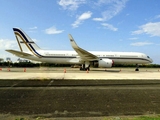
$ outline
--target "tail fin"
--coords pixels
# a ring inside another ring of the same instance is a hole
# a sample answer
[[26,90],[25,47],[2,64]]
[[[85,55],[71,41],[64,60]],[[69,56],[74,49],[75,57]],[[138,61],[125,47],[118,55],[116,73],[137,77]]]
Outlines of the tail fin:
[[37,44],[36,46],[36,44],[24,31],[19,28],[13,28],[14,33],[18,43],[19,47],[22,52],[24,52],[36,55],[36,56],[41,57],[41,55],[36,51],[41,49],[40,48],[40,46],[39,48]]

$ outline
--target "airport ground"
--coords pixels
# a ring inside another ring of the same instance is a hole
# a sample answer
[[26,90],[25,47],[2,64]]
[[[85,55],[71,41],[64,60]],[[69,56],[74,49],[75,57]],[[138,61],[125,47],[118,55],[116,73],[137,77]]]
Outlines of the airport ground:
[[26,116],[31,118],[29,119],[35,119],[39,118],[48,119],[96,119],[94,120],[103,119],[107,116],[115,116],[146,115],[151,115],[160,114],[160,70],[157,68],[140,68],[139,72],[134,71],[134,68],[113,68],[109,69],[95,68],[91,69],[89,72],[85,71],[81,71],[77,68],[9,68],[3,68],[0,72],[0,107],[1,105],[0,114],[0,119],[5,120],[12,117],[17,116]]
[[160,74],[159,76],[160,70],[160,68],[140,68],[140,70],[139,71],[135,71],[135,68],[106,68],[108,69],[100,68],[91,68],[91,70],[87,72],[88,71],[80,71],[79,68],[74,68],[66,67],[68,68],[58,67],[53,67],[49,68],[45,67],[42,67],[38,68],[1,68],[0,73],[1,74],[0,79],[73,79],[71,80],[77,79],[81,79],[86,80],[90,79],[91,80],[96,79],[94,80],[101,79],[99,80],[105,79],[103,80],[110,79],[121,79],[125,80],[130,79],[160,79]]

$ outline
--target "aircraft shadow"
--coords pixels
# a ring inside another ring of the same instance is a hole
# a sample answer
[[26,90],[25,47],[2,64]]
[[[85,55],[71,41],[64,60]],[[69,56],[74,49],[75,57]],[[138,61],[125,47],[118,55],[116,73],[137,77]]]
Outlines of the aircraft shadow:
[[97,71],[106,72],[117,72],[117,73],[121,71],[119,70],[90,70],[93,71],[95,71],[99,72]]

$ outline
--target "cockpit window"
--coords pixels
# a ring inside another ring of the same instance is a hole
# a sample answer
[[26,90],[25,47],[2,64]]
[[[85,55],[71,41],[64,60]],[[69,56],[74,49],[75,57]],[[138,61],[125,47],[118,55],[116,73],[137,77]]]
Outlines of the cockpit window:
[[148,55],[147,58],[150,58]]

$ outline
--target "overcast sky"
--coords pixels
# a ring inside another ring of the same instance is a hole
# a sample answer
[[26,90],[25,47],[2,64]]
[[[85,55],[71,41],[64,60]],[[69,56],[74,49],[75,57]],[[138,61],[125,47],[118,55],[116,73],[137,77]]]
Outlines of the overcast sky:
[[24,30],[40,47],[44,49],[61,50],[73,50],[71,46],[68,38],[68,34],[72,34],[77,43],[80,47],[89,51],[111,51],[134,52],[141,52],[146,54],[152,58],[155,64],[160,64],[160,1],[158,0],[24,0],[0,0],[0,58],[4,58],[9,57],[14,61],[18,58],[9,53],[5,52],[5,49],[14,49],[19,50],[12,28],[14,27],[18,27]]

